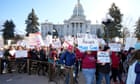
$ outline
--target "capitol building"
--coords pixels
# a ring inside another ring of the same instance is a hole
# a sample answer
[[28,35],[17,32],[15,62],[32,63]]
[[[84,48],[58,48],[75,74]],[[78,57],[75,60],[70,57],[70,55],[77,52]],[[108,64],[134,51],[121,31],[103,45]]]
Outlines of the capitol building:
[[50,33],[52,34],[54,29],[55,30],[58,32],[58,36],[61,37],[67,36],[69,35],[76,36],[78,32],[79,33],[87,33],[87,32],[91,34],[97,35],[97,33],[98,33],[102,34],[104,29],[103,30],[103,25],[101,24],[91,24],[91,21],[90,20],[86,20],[86,16],[84,15],[84,11],[83,7],[80,2],[80,0],[77,0],[77,2],[74,8],[72,16],[69,19],[65,20],[64,19],[64,24],[54,24],[49,22],[45,22],[41,24],[41,33],[44,40],[46,36],[49,32]]

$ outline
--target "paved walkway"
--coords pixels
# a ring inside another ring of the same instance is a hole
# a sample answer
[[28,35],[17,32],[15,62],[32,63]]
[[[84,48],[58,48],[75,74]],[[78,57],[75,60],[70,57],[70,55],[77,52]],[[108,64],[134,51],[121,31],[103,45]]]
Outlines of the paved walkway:
[[[20,73],[22,74],[16,73],[12,73],[10,74],[0,74],[0,84],[57,84],[54,82],[50,82],[48,81],[48,77],[46,76],[40,76],[33,74],[34,75],[29,75],[25,73],[25,74]],[[78,78],[79,84],[85,84],[85,81],[81,73],[79,75],[79,80]],[[61,79],[57,80],[58,82],[58,84],[63,84],[64,82],[64,80],[59,80]]]
[[[48,76],[47,75],[45,76],[40,76],[36,74],[29,75],[26,73],[20,73],[22,74],[16,73],[12,73],[10,74],[0,74],[0,84],[57,84],[55,82],[49,82],[48,80]],[[78,80],[79,84],[85,84],[85,80],[81,72],[80,72]],[[58,84],[64,84],[64,79],[59,78],[55,80],[59,83]],[[125,79],[125,77],[122,78]],[[111,84],[113,84],[112,82]]]

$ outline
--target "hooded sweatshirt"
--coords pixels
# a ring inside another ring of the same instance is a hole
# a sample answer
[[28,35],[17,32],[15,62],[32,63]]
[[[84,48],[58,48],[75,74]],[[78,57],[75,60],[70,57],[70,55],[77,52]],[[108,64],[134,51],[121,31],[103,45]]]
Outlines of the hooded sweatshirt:
[[83,56],[82,63],[82,68],[91,69],[92,68],[96,68],[96,56],[92,54],[86,54]]

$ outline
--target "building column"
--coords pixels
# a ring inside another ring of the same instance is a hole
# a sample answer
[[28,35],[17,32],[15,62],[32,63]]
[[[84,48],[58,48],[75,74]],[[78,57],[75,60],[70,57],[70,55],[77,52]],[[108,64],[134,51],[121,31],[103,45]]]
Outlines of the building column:
[[75,37],[77,35],[78,31],[78,24],[80,23],[76,23],[75,33]]
[[76,33],[76,23],[74,23],[74,36]]
[[62,35],[63,34],[64,37],[67,33],[67,28],[65,23],[64,27]]
[[78,23],[77,33],[80,33],[80,23]]
[[87,24],[83,24],[82,29],[82,33],[86,33],[86,28],[87,30],[86,25]]
[[70,29],[69,32],[70,30],[70,35],[72,35],[72,24],[69,24],[70,28]]

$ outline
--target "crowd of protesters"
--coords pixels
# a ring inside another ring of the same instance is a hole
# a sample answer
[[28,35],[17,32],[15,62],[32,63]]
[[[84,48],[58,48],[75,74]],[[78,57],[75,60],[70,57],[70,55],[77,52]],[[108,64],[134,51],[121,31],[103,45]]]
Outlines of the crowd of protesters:
[[[59,64],[63,66],[65,66],[65,72],[67,72],[63,75],[66,77],[65,84],[71,84],[71,78],[70,80],[71,74],[72,73],[69,73],[71,69],[74,71],[74,80],[72,80],[76,83],[78,83],[79,70],[80,71],[82,71],[84,78],[85,76],[86,84],[103,84],[101,83],[104,82],[106,84],[140,84],[140,50],[135,50],[135,48],[130,48],[128,51],[122,50],[118,52],[111,51],[109,46],[100,47],[100,50],[98,51],[104,51],[109,52],[110,57],[111,61],[108,63],[101,63],[97,58],[97,51],[93,51],[87,50],[86,52],[82,52],[75,46],[69,46],[66,48],[63,47],[59,48],[54,48],[50,45],[49,47],[43,46],[41,47],[35,46],[32,48],[25,48],[21,46],[11,46],[7,48],[1,49],[2,53],[3,51],[2,64],[1,62],[2,67],[1,68],[3,72],[6,66],[7,70],[7,73],[12,73],[14,65],[14,64],[10,62],[15,61],[17,62],[15,63],[22,62],[20,61],[25,62],[24,72],[27,72],[27,67],[26,60],[29,59],[33,60],[44,61],[39,63],[38,64],[39,67],[37,71],[39,76],[41,74],[40,72],[42,71],[42,75],[46,75],[46,73],[44,73],[48,71],[48,65],[45,65],[47,64],[42,62],[47,62],[51,64],[50,67],[49,80],[52,81],[54,77],[53,75],[55,71],[55,67]],[[17,60],[15,54],[16,50],[27,50],[27,57],[24,57],[19,60]],[[104,77],[104,81],[103,81],[103,77]],[[63,73],[63,71],[60,72]],[[125,75],[125,80],[124,78]]]

